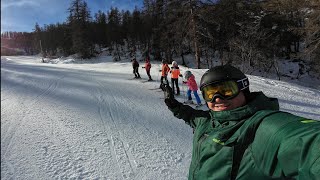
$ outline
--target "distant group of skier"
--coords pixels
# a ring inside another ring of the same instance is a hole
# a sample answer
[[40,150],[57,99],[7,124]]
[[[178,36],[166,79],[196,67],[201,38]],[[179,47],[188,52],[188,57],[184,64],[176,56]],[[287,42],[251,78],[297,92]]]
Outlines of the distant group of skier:
[[[171,76],[171,81],[172,93],[176,95],[180,95],[179,78],[180,77],[184,78],[180,71],[179,65],[176,61],[172,61],[172,65],[170,69],[168,62],[164,59],[163,58],[162,63],[161,70],[158,71],[161,72],[160,83],[160,84],[159,88],[163,90],[164,92],[165,88],[165,85],[169,85],[168,76],[170,72]],[[186,72],[185,70],[184,76],[185,80],[182,81],[182,83],[187,85],[188,89],[186,93],[188,100],[184,101],[184,103],[189,104],[193,104],[191,93],[193,93],[195,97],[196,101],[196,105],[197,107],[202,105],[201,100],[198,94],[198,86],[196,82],[195,77],[191,72],[192,71],[187,70]],[[151,65],[149,56],[147,56],[145,60],[145,65],[141,68],[145,68],[147,74],[149,78],[148,81],[153,81],[153,80],[150,74]],[[135,78],[141,78],[141,77],[138,71],[139,67],[139,64],[135,57],[134,59],[133,57],[132,63],[133,69],[133,73],[135,76]]]
[[[245,74],[234,66],[228,65],[216,66],[206,71],[201,78],[200,85],[200,90],[208,108],[206,111],[197,109],[176,100],[174,96],[180,93],[178,84],[176,78],[181,75],[177,64],[174,61],[170,70],[166,61],[162,61],[161,82],[160,86],[164,93],[165,98],[164,102],[176,118],[181,119],[193,129],[193,144],[192,157],[189,172],[189,179],[210,180],[216,179],[247,180],[257,179],[262,180],[267,180],[276,179],[281,180],[288,179],[311,180],[320,180],[320,121],[298,116],[285,112],[279,110],[279,106],[278,99],[268,97],[262,92],[250,92],[249,87],[249,79]],[[189,88],[187,93],[189,97],[193,91],[198,103],[199,98],[197,92],[198,88],[194,77],[190,71],[186,71],[184,75]],[[172,75],[171,88],[168,83],[167,76],[170,71]],[[175,86],[177,90],[176,94],[174,90]]]

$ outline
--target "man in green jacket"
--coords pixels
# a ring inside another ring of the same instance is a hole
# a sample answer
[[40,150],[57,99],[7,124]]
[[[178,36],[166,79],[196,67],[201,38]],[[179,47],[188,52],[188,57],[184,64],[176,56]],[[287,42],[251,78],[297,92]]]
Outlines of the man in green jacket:
[[165,86],[165,103],[177,118],[182,119],[194,129],[192,160],[189,171],[189,179],[210,180],[250,180],[281,179],[320,180],[320,122],[315,120],[308,119],[285,112],[279,111],[279,107],[278,100],[274,98],[268,98],[261,92],[249,92],[249,79],[238,69],[229,65],[213,67],[205,72],[201,79],[200,85],[200,89],[210,111],[196,110],[189,106],[183,104],[174,99],[170,86]]

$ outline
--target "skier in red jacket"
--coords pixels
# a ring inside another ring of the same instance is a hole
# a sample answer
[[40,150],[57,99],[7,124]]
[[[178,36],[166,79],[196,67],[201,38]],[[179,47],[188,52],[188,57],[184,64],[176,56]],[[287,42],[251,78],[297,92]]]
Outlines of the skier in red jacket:
[[201,101],[199,96],[197,92],[198,90],[198,86],[195,80],[195,76],[190,72],[192,71],[186,71],[184,75],[185,75],[185,79],[188,81],[183,81],[183,83],[188,85],[187,95],[188,99],[185,103],[189,104],[193,104],[192,97],[191,98],[191,93],[192,91],[195,97],[197,102],[197,106],[201,106]]

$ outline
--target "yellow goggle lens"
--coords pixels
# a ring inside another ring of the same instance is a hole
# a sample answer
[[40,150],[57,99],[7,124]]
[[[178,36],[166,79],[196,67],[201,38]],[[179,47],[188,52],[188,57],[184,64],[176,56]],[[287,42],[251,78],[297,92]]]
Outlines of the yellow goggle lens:
[[239,93],[239,89],[237,83],[234,81],[225,81],[227,82],[223,82],[216,84],[209,85],[204,87],[203,90],[204,99],[207,101],[211,101],[215,94],[219,93],[222,96],[226,98],[229,98],[234,96],[238,94]]

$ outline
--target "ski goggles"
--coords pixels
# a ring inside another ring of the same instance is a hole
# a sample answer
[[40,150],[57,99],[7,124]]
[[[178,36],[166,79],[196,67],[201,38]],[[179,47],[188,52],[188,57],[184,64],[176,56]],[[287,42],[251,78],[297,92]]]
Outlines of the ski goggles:
[[202,93],[203,97],[206,102],[214,102],[216,98],[227,99],[231,99],[237,96],[240,92],[242,90],[249,87],[249,83],[248,78],[246,78],[236,81],[231,80],[207,85],[208,86],[203,87]]

